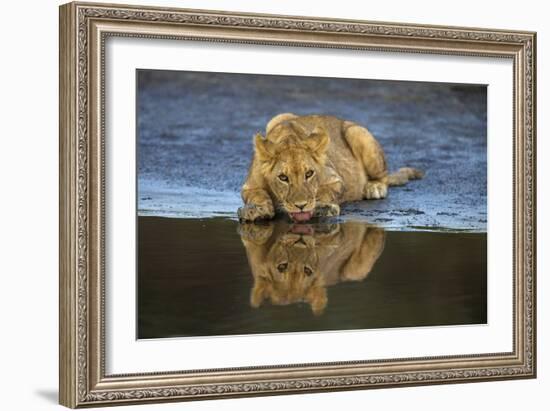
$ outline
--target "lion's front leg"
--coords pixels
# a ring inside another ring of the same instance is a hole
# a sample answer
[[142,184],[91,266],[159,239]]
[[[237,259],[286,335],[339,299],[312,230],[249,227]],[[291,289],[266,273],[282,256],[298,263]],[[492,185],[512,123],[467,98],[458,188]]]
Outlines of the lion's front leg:
[[268,203],[262,204],[248,203],[238,209],[238,217],[241,222],[252,222],[262,220],[272,219],[275,214],[273,209],[273,205]]
[[340,215],[340,207],[338,204],[330,203],[326,203],[318,202],[316,205],[314,213],[314,217],[329,217],[336,216]]
[[342,181],[338,180],[328,184],[322,185],[319,189],[317,194],[316,205],[314,213],[314,217],[331,217],[340,215],[339,199],[340,199],[343,188]]
[[272,200],[268,193],[262,189],[254,189],[252,190],[243,190],[242,195],[245,205],[238,209],[238,217],[241,222],[253,222],[255,221],[271,219],[275,216],[275,212]]

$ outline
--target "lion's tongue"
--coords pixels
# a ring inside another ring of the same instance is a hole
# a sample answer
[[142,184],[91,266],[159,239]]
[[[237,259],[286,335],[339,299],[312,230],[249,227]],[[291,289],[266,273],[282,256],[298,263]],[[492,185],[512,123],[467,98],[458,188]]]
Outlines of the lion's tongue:
[[310,235],[310,236],[314,234],[314,230],[312,226],[308,224],[293,224],[291,227],[290,231],[294,234],[303,235]]
[[312,216],[312,212],[310,211],[308,212],[298,212],[290,213],[291,216],[294,221],[308,221]]

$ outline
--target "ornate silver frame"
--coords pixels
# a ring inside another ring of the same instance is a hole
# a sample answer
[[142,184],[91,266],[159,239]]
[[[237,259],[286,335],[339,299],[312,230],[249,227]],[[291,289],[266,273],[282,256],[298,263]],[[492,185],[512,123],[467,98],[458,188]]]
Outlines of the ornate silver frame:
[[[70,3],[60,7],[60,403],[69,407],[97,406],[158,401],[205,399],[259,395],[481,381],[520,378],[536,377],[535,244],[536,217],[535,212],[535,102],[536,34],[528,32],[322,19],[314,18],[127,6],[85,3]],[[121,36],[296,46],[498,57],[514,60],[514,118],[514,348],[512,352],[479,355],[381,360],[230,369],[188,371],[131,375],[106,375],[104,364],[104,162],[104,44],[108,36]]]

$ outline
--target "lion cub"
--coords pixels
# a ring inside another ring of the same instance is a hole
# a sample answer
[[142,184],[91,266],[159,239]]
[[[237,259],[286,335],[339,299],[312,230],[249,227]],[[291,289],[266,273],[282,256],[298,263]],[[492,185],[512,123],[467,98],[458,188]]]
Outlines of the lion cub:
[[408,180],[421,178],[424,172],[411,168],[402,168],[394,174],[388,174],[384,153],[378,142],[367,129],[353,122],[326,115],[299,116],[289,113],[276,115],[267,125],[265,138],[259,133],[254,137],[255,150],[248,176],[242,188],[241,193],[245,205],[237,211],[240,221],[253,221],[273,218],[276,212],[287,213],[294,222],[305,222],[315,217],[340,215],[340,203],[365,199],[381,199],[386,197],[388,186],[404,185]]

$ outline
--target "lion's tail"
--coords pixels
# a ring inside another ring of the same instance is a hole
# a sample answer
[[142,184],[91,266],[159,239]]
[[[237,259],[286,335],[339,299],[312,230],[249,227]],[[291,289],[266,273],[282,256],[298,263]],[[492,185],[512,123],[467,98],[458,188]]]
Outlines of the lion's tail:
[[425,173],[423,171],[413,168],[408,167],[404,167],[393,173],[387,176],[387,181],[389,186],[401,186],[406,184],[410,180],[422,179]]

